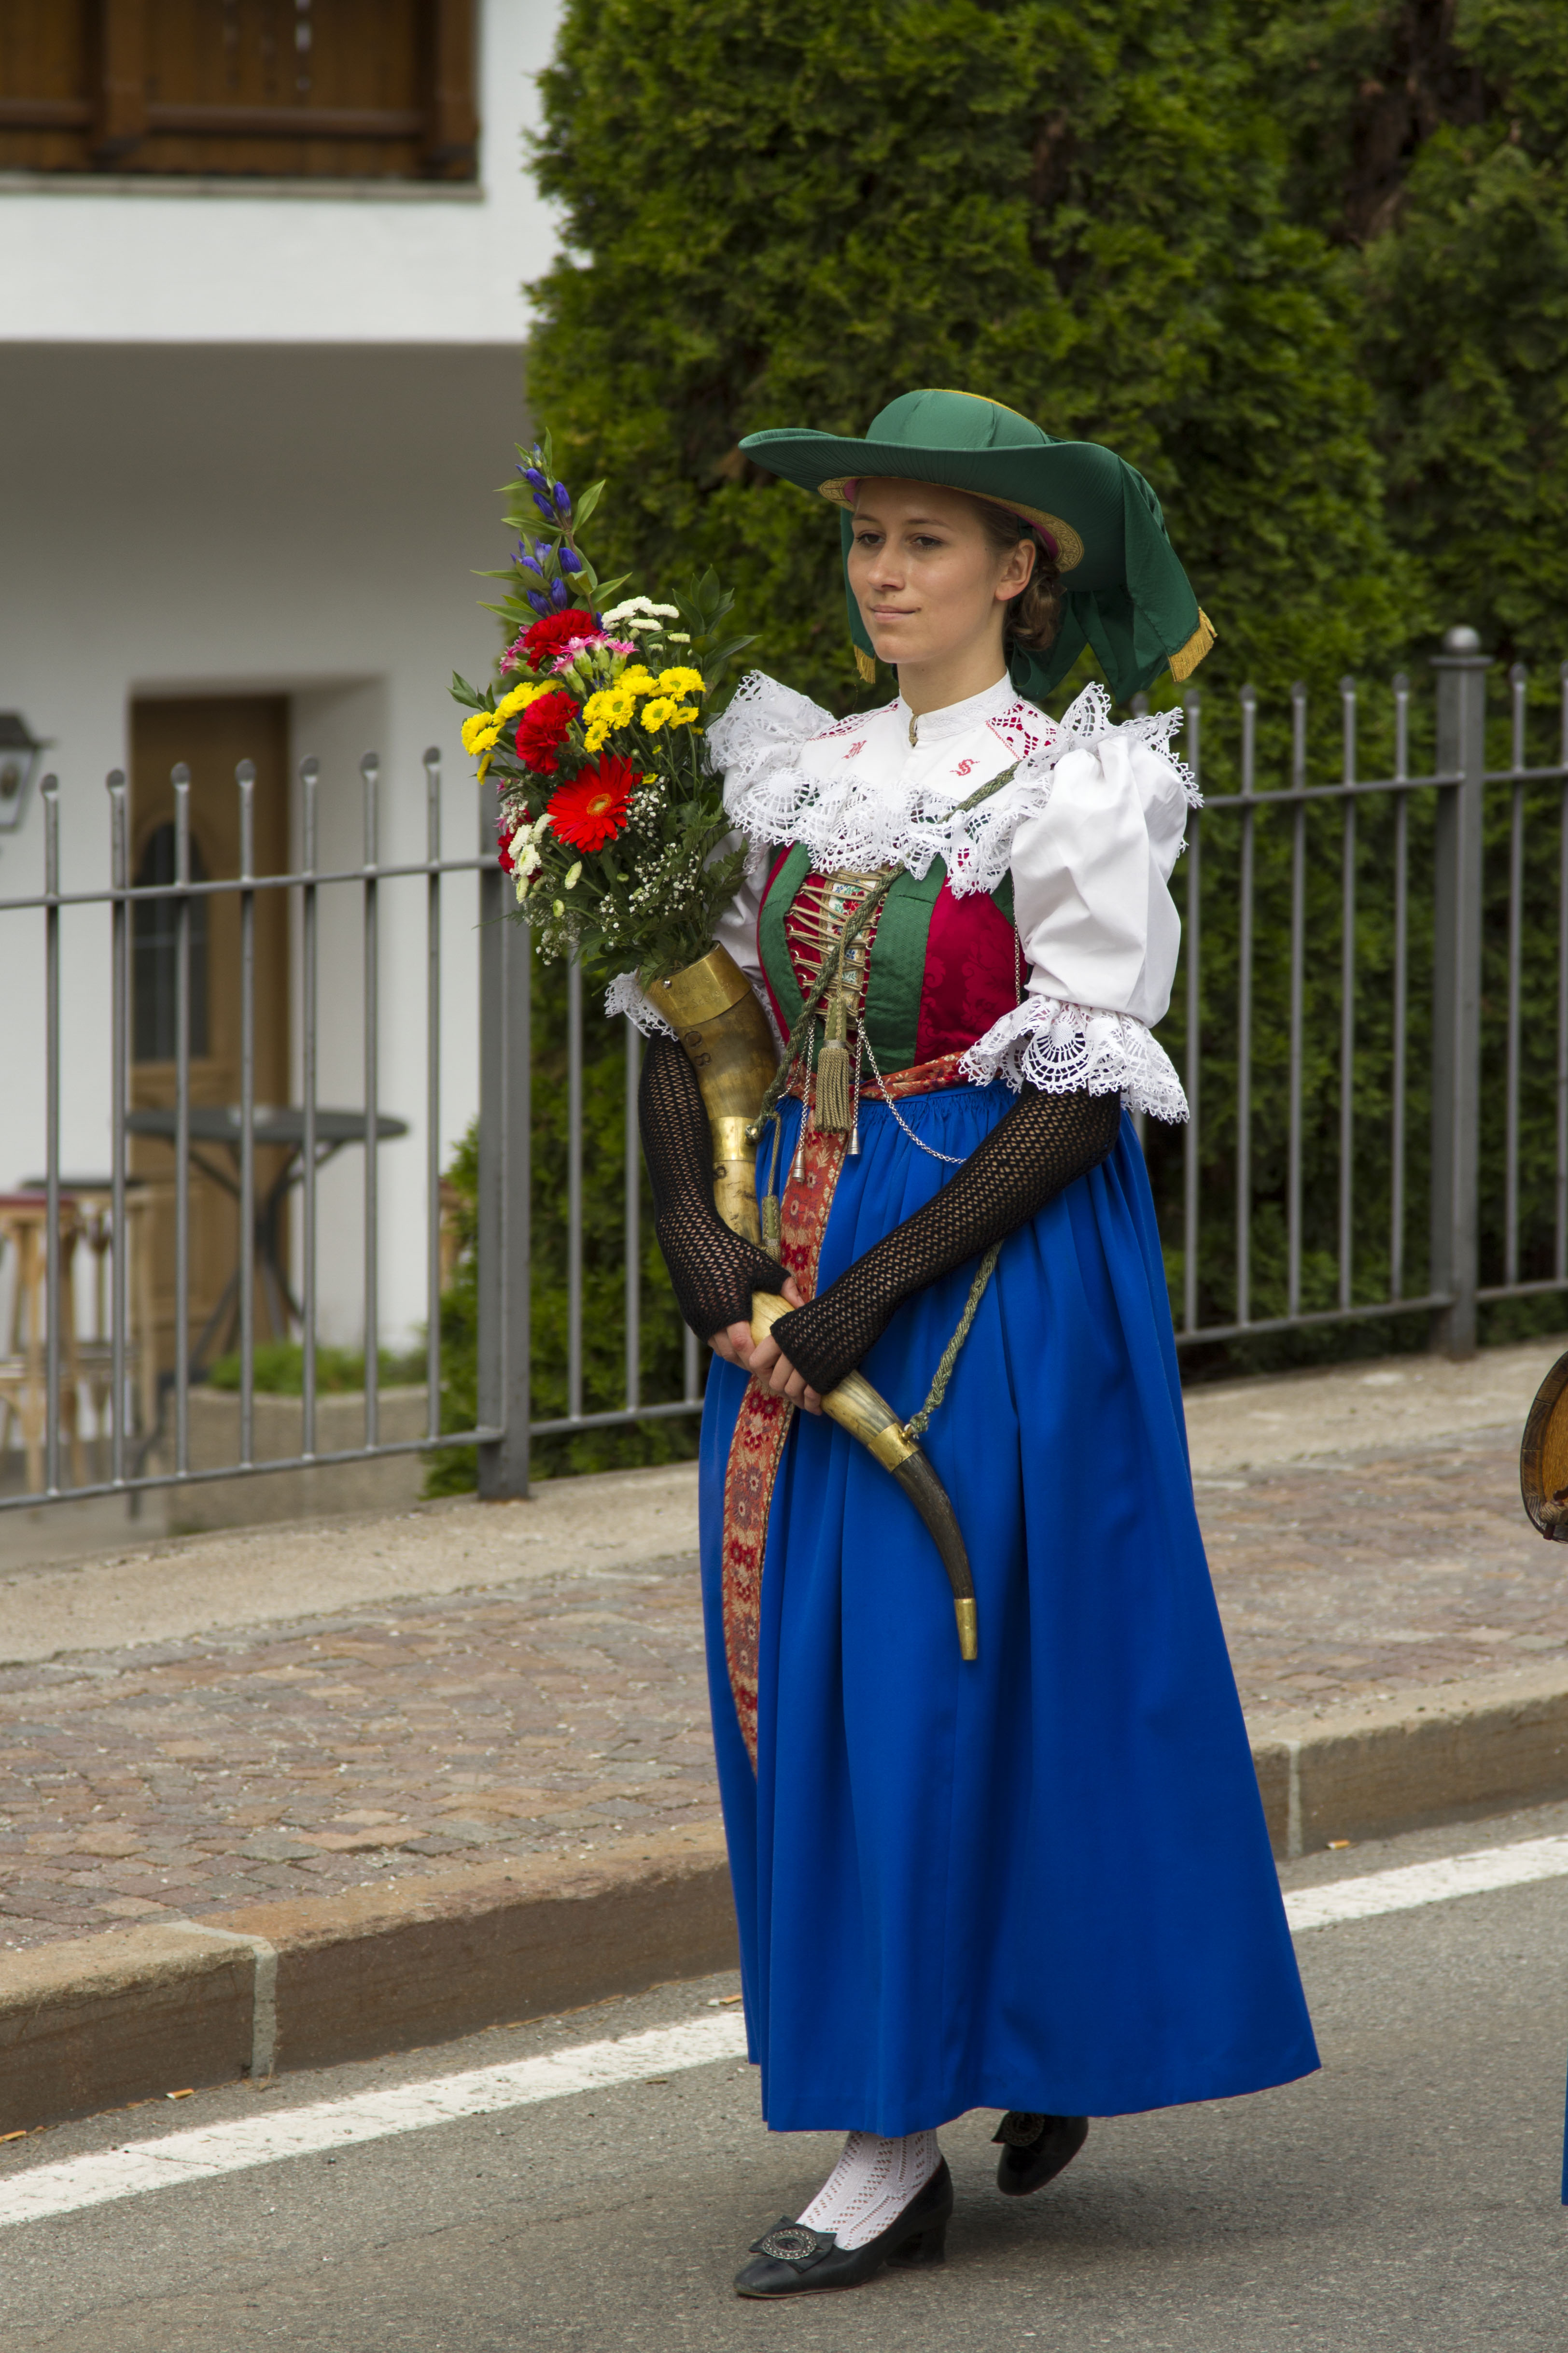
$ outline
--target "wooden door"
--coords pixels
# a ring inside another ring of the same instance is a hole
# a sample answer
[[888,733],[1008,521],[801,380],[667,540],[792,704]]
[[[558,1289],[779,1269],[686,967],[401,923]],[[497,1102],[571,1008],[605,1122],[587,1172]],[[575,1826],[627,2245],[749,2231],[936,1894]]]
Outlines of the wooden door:
[[[137,701],[132,715],[131,865],[133,881],[152,883],[174,880],[174,765],[183,761],[191,772],[190,813],[193,879],[223,880],[240,871],[240,799],[234,771],[243,758],[255,763],[253,871],[262,875],[288,871],[288,712],[282,697],[232,697]],[[191,904],[191,1099],[194,1104],[237,1105],[241,1090],[240,914],[238,894],[217,893]],[[163,1108],[175,1098],[174,901],[139,902],[132,919],[132,1106]],[[281,1105],[289,1101],[288,893],[270,890],[255,897],[255,1101]],[[193,1164],[190,1199],[190,1343],[194,1348],[238,1261],[238,1218],[234,1198]],[[133,1137],[131,1168],[156,1184],[153,1240],[153,1303],[159,1363],[165,1370],[174,1363],[176,1251],[173,1147],[160,1139]],[[279,1173],[277,1153],[257,1154],[258,1197]],[[204,1155],[233,1176],[236,1163],[222,1146],[209,1146]],[[256,1328],[259,1341],[271,1336],[258,1283]]]

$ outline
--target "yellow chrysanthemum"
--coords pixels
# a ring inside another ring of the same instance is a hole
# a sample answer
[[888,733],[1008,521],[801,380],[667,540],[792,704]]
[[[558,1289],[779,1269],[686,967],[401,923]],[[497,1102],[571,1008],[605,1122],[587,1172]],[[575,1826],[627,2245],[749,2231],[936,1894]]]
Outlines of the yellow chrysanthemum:
[[687,726],[694,725],[699,716],[698,711],[692,706],[682,706],[672,712],[667,723],[669,727]]
[[633,693],[625,691],[618,683],[592,694],[584,706],[583,722],[585,731],[585,748],[592,754],[602,747],[612,730],[630,724],[635,715],[636,699]]
[[657,686],[662,694],[676,696],[689,694],[701,695],[705,690],[702,674],[689,668],[678,667],[665,670],[659,675]]
[[635,711],[635,697],[616,685],[599,691],[589,697],[584,706],[583,720],[586,726],[616,726],[629,723]]
[[496,714],[480,710],[472,713],[462,724],[461,736],[465,749],[471,754],[493,745],[499,734],[501,723]]
[[544,694],[553,690],[559,682],[554,681],[544,682],[530,681],[517,684],[496,705],[496,718],[500,721],[522,712]]
[[667,697],[658,697],[645,702],[640,716],[642,726],[649,732],[658,732],[672,717],[677,707],[673,701]]
[[636,695],[653,695],[658,691],[658,684],[645,664],[629,664],[619,675],[615,683],[622,691]]

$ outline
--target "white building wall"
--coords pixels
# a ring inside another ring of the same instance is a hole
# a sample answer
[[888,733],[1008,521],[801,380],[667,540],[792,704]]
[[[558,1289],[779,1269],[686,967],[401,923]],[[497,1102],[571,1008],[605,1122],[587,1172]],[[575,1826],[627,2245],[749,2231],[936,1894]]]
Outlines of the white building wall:
[[[0,411],[29,418],[26,438],[0,435],[0,512],[5,517],[5,604],[0,644],[0,707],[23,710],[61,777],[61,877],[66,889],[101,887],[110,877],[106,772],[129,764],[129,709],[135,696],[281,691],[292,699],[293,756],[321,759],[320,859],[358,866],[362,857],[361,753],[383,756],[381,853],[389,862],[425,857],[425,746],[443,749],[445,839],[464,855],[477,843],[477,796],[447,685],[452,668],[484,675],[497,643],[475,574],[505,551],[493,494],[521,427],[519,356],[511,352],[97,351],[0,352]],[[411,1138],[383,1152],[383,1307],[390,1336],[405,1337],[423,1314],[425,984],[421,883],[388,883],[383,917],[382,1093],[384,1107],[411,1118]],[[43,1166],[42,936],[37,918],[0,918],[0,1184],[11,1184]],[[100,911],[66,917],[64,1157],[77,1168],[109,1165],[108,926]],[[358,892],[323,892],[321,1102],[363,1102]],[[473,885],[448,884],[445,950],[444,1148],[467,1123],[478,1097]],[[44,884],[42,811],[35,797],[22,829],[0,842],[0,897],[28,894]],[[360,1278],[356,1249],[325,1250],[324,1337],[356,1337]],[[346,1154],[322,1198],[342,1198],[359,1180]]]
[[560,0],[484,0],[479,17],[479,184],[162,179],[0,175],[0,341],[21,343],[489,343],[520,342],[527,325],[521,281],[540,274],[554,247],[552,221],[524,169],[523,133],[538,121],[535,79],[552,47]]
[[[0,709],[24,712],[61,778],[62,875],[67,890],[109,880],[106,772],[129,764],[129,707],[136,696],[279,692],[290,698],[293,758],[321,759],[321,860],[360,861],[361,752],[383,755],[382,857],[425,856],[424,747],[442,747],[446,843],[466,854],[477,844],[478,801],[447,688],[452,668],[483,677],[497,648],[478,571],[505,560],[495,496],[527,427],[521,400],[526,280],[549,264],[553,228],[523,169],[522,133],[538,120],[534,77],[552,45],[559,0],[481,0],[481,177],[477,188],[404,184],[0,180]],[[385,885],[382,939],[381,1104],[410,1120],[409,1139],[383,1149],[380,1281],[384,1340],[405,1344],[425,1316],[425,978],[422,882]],[[65,916],[63,1165],[102,1169],[109,1159],[108,925],[94,911]],[[0,913],[0,1187],[42,1168],[44,1150],[41,924]],[[351,889],[322,895],[321,1102],[362,1103],[360,909]],[[444,901],[443,1157],[477,1104],[476,888],[466,877],[447,883]],[[360,1337],[362,1154],[349,1151],[322,1178],[321,1332],[334,1342]],[[0,900],[42,887],[43,828],[37,797],[19,833],[0,838]]]

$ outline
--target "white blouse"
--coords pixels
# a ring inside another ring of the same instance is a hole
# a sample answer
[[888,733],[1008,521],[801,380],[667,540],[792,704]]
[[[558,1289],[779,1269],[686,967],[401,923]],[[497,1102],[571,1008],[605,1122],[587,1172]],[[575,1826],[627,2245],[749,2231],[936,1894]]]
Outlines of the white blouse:
[[[1167,749],[1182,713],[1169,711],[1113,725],[1104,688],[1086,687],[1058,723],[1018,696],[1006,677],[980,695],[917,719],[902,700],[840,722],[763,673],[751,673],[709,735],[737,832],[752,845],[742,886],[718,929],[720,938],[763,996],[756,938],[760,899],[773,849],[788,842],[805,845],[820,872],[897,864],[921,877],[940,856],[955,896],[992,892],[1011,871],[1016,920],[1029,975],[1025,1000],[978,1039],[961,1066],[973,1082],[1030,1082],[1049,1092],[1121,1092],[1131,1107],[1171,1121],[1187,1116],[1177,1072],[1149,1030],[1167,1011],[1179,949],[1180,923],[1168,885],[1197,794],[1189,772]],[[966,813],[964,799],[1016,762],[1018,774],[994,796]]]

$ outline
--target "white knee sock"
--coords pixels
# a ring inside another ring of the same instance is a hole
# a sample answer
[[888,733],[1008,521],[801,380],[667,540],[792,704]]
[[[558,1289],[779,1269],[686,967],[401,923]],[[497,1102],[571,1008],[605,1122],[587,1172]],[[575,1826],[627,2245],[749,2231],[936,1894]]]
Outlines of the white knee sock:
[[839,2159],[820,2191],[797,2220],[820,2232],[836,2233],[840,2247],[858,2248],[885,2231],[934,2174],[942,2161],[936,2130],[922,2130],[891,2140],[860,2131],[850,2132]]

